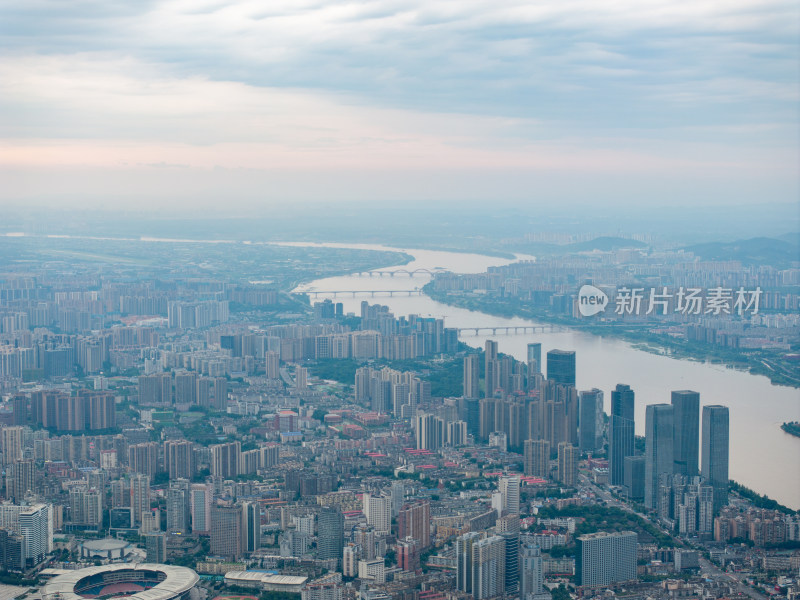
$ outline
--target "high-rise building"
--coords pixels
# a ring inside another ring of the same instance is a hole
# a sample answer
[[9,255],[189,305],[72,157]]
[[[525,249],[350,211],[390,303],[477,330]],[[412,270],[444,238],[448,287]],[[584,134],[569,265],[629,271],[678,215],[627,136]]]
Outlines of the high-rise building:
[[165,467],[171,480],[181,478],[191,479],[194,475],[194,445],[191,441],[185,440],[169,440],[164,442],[164,455]]
[[519,591],[520,577],[520,557],[519,553],[520,547],[520,520],[518,514],[512,514],[499,518],[496,524],[497,534],[505,540],[505,560],[504,573],[505,577],[504,588],[507,595],[514,595]]
[[627,496],[632,500],[640,502],[643,501],[645,493],[645,484],[646,460],[645,456],[627,456],[624,460],[624,478],[623,483]]
[[555,349],[547,352],[547,379],[555,381],[556,383],[573,386],[576,386],[576,353],[573,351],[567,351]]
[[469,594],[473,592],[473,547],[477,542],[481,540],[482,536],[479,532],[469,532],[458,537],[456,541],[457,577],[457,589]]
[[261,545],[261,509],[258,502],[242,502],[242,533],[243,537],[242,544],[243,553],[249,554],[258,550]]
[[587,587],[594,587],[607,586],[613,583],[635,580],[637,573],[637,534],[633,532],[618,532],[612,533],[598,532],[577,537],[576,568],[577,585]]
[[485,343],[484,359],[485,365],[485,397],[492,397],[500,384],[500,379],[498,355],[498,342],[488,339]]
[[20,503],[25,499],[25,495],[35,489],[36,479],[36,470],[34,461],[30,459],[16,461],[6,467],[6,497],[16,503]]
[[374,528],[366,524],[359,524],[353,531],[353,540],[360,549],[360,558],[368,560],[374,559],[378,556],[375,532]]
[[113,393],[106,391],[98,391],[78,390],[78,397],[84,397],[86,405],[84,409],[87,414],[87,429],[91,431],[110,429],[116,427],[116,399]]
[[144,442],[146,443],[131,445],[128,449],[128,464],[133,472],[148,475],[152,479],[158,471],[158,443],[154,442]]
[[165,405],[172,404],[172,377],[170,373],[158,373],[149,375],[141,375],[138,377],[139,401],[139,405]]
[[721,507],[727,505],[728,501],[729,469],[729,407],[718,405],[703,406],[702,433],[702,468],[701,472],[707,483],[713,487],[713,506],[714,514],[718,513]]
[[343,555],[344,519],[342,513],[335,507],[326,506],[321,509],[318,516],[318,529],[317,554],[319,559],[335,559],[340,562]]
[[551,450],[550,443],[546,440],[542,439],[534,440],[529,439],[525,441],[524,448],[524,475],[548,479],[550,475],[550,458]]
[[132,509],[133,517],[135,523],[140,524],[143,522],[143,515],[150,512],[150,476],[134,473],[130,479],[131,484],[130,488],[131,500],[130,505]]
[[0,430],[0,444],[2,444],[2,462],[7,465],[23,459],[23,426],[3,426]]
[[630,386],[623,384],[617,384],[616,389],[611,392],[611,414],[609,426],[609,480],[612,485],[624,485],[624,478],[625,458],[634,455],[635,429],[634,416],[634,393]]
[[417,444],[416,445],[417,449],[423,449],[435,451],[442,447],[444,443],[444,420],[434,415],[433,414],[419,414],[414,417],[414,426]]
[[446,432],[446,442],[448,446],[456,447],[467,445],[467,434],[468,436],[467,422],[458,420],[460,421],[452,421],[447,423]]
[[500,536],[492,536],[472,544],[472,594],[475,600],[482,600],[505,595],[505,549],[506,543],[504,538]]
[[392,517],[397,517],[405,501],[405,485],[402,480],[392,481],[391,489]]
[[427,500],[419,500],[406,504],[401,508],[397,519],[399,539],[411,538],[415,540],[419,549],[423,550],[427,549],[430,544],[430,502]]
[[687,390],[673,391],[671,395],[671,403],[673,407],[673,440],[674,448],[673,453],[674,473],[691,477],[699,474],[699,452],[700,400],[699,393]]
[[544,575],[543,564],[540,547],[534,542],[533,537],[528,535],[520,537],[520,583],[519,594],[520,600],[535,600],[543,594],[544,588]]
[[149,563],[160,564],[165,563],[167,558],[166,534],[159,532],[145,534],[146,561]]
[[673,423],[674,417],[673,406],[669,404],[655,404],[646,406],[645,476],[644,497],[645,506],[650,509],[658,509],[658,494],[660,475],[665,474],[671,474],[673,470],[673,458],[674,438]]
[[484,398],[479,401],[479,436],[482,441],[487,442],[491,433],[495,431],[496,401],[494,398]]
[[360,546],[351,543],[343,548],[342,569],[342,574],[346,577],[357,577],[358,563],[360,556]]
[[503,514],[516,515],[520,515],[520,478],[517,476],[502,476],[498,482],[498,488],[501,494],[502,510]]
[[461,419],[467,423],[467,433],[473,435],[474,439],[479,439],[481,434],[480,416],[481,412],[481,400],[475,399],[463,399],[459,404],[459,410]]
[[565,486],[576,486],[578,479],[578,473],[579,451],[576,447],[566,442],[561,442],[558,446],[558,480]]
[[29,403],[27,398],[21,395],[17,395],[12,399],[13,413],[13,425],[24,425],[28,424],[29,418]]
[[593,452],[600,449],[602,445],[603,417],[603,392],[596,388],[579,392],[579,447],[582,452]]
[[166,507],[167,517],[167,532],[174,534],[180,534],[184,535],[189,534],[191,509],[190,506],[190,482],[184,478],[169,482],[169,487],[167,491],[167,503]]
[[468,354],[463,361],[463,398],[476,399],[480,397],[480,390],[479,383],[480,373],[479,354]]
[[217,377],[214,379],[213,392],[213,409],[223,411],[226,409],[228,400],[228,380],[223,377]]
[[190,505],[192,530],[195,534],[206,535],[210,533],[211,527],[211,511],[213,500],[213,486],[210,484],[191,484],[190,489]]
[[[527,362],[529,366],[535,365],[535,373],[541,373],[542,360],[541,347],[542,349],[541,343],[528,343],[527,348]],[[532,369],[529,368],[528,374],[530,377]],[[535,360],[535,364],[531,362]]]
[[362,495],[362,509],[368,524],[372,526],[378,534],[389,534],[391,530],[391,497],[378,496],[367,493]]
[[25,570],[25,540],[21,535],[5,529],[0,529],[0,569],[7,571],[20,572]]
[[197,382],[196,402],[198,406],[208,408],[212,405],[213,389],[213,378],[207,377],[198,377]]
[[411,572],[415,572],[420,566],[420,548],[418,542],[414,538],[408,537],[409,538],[399,539],[396,543],[396,549],[397,565],[400,570]]
[[538,396],[528,403],[528,439],[546,439],[554,449],[561,441],[566,441],[578,445],[578,422],[579,410],[578,393],[574,386],[557,383],[553,380],[545,380],[540,387]]
[[239,473],[239,460],[241,452],[241,441],[219,444],[210,446],[211,456],[211,475],[215,477],[220,477],[224,479],[236,477]]
[[161,531],[161,511],[157,508],[153,508],[142,513],[141,522],[140,533],[143,534]]
[[[52,551],[53,544],[50,513],[53,509],[52,505],[42,504],[34,504],[20,507],[19,512],[19,533],[25,541],[25,560],[27,566],[35,566],[42,562],[47,554]],[[100,506],[100,515],[102,524],[102,504],[94,503]]]
[[266,377],[272,379],[280,379],[280,354],[277,352],[270,351],[265,353],[265,369]]
[[175,403],[179,405],[193,405],[197,404],[197,373],[185,371],[180,372],[176,372],[174,380],[175,388]]
[[210,551],[213,556],[218,556],[230,560],[239,560],[243,554],[242,515],[242,505],[227,506],[215,505],[212,507],[210,545]]
[[303,367],[298,365],[295,369],[295,385],[296,389],[300,390],[304,390],[308,388],[307,377],[308,372],[306,367]]

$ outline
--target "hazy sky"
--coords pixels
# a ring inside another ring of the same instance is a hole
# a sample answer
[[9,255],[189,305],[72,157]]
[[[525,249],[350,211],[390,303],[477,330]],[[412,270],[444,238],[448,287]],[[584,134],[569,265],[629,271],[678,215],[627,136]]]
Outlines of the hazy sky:
[[312,199],[396,202],[404,199],[536,203],[594,202],[665,205],[792,202],[798,199],[798,28],[800,9],[796,1],[737,0],[470,0],[325,2],[272,0],[257,2],[178,0],[124,2],[109,0],[0,0],[0,204],[48,203],[163,209],[190,205],[235,207]]

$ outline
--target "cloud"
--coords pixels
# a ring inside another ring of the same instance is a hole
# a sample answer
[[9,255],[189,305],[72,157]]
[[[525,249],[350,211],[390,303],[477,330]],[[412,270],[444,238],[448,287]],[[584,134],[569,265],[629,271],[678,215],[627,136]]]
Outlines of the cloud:
[[213,0],[168,0],[135,2],[33,0],[0,4],[0,167],[24,169],[71,168],[157,170],[146,165],[187,165],[187,169],[304,170],[381,171],[554,170],[566,173],[672,173],[679,177],[726,178],[733,171],[776,176],[786,195],[796,194],[798,72],[796,68],[798,4],[781,0],[647,0],[530,2],[373,0],[333,3],[320,0],[227,1]]
[[31,57],[0,65],[0,165],[53,166],[186,165],[197,168],[294,169],[543,169],[626,172],[744,168],[772,169],[781,163],[773,153],[740,153],[699,138],[702,132],[709,139],[715,131],[699,132],[688,146],[679,139],[653,139],[653,133],[610,137],[567,129],[554,130],[552,124],[526,119],[367,106],[351,96],[297,89],[271,88],[197,78],[169,78],[157,68],[130,60],[101,60],[93,55]]

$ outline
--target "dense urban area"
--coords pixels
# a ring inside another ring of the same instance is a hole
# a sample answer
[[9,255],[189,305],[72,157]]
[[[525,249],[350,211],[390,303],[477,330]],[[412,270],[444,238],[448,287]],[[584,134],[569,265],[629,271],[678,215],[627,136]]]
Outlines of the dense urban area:
[[[148,600],[192,599],[413,600],[516,598],[522,600],[787,598],[800,598],[800,513],[729,479],[729,406],[703,404],[697,391],[663,390],[670,402],[646,405],[645,437],[636,436],[634,407],[645,401],[626,382],[623,364],[614,390],[576,389],[577,354],[571,347],[544,351],[530,331],[526,361],[502,354],[493,340],[473,349],[440,317],[394,314],[376,298],[365,298],[355,314],[336,299],[290,293],[301,282],[408,262],[403,253],[289,246],[8,236],[0,240],[0,458],[4,501],[0,505],[0,598],[55,600],[103,599],[145,593]],[[680,356],[710,359],[769,375],[777,384],[798,385],[798,265],[698,258],[685,250],[649,251],[630,240],[624,246],[519,261],[481,273],[396,273],[422,279],[427,294],[443,302],[621,337]],[[578,287],[588,283],[607,296],[608,309],[592,321],[582,318]],[[725,305],[707,291],[694,311],[680,308],[685,289],[725,289]],[[641,289],[642,310],[620,301],[629,288]],[[657,296],[659,310],[645,312]]]

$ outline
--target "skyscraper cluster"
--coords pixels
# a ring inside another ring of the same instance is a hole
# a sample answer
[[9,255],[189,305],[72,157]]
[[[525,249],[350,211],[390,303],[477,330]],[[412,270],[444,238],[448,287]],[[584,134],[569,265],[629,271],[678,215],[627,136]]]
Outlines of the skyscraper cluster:
[[[645,507],[659,511],[661,515],[675,517],[675,509],[667,510],[663,508],[663,486],[671,487],[672,475],[680,476],[686,481],[691,481],[699,475],[713,491],[712,505],[714,514],[727,503],[729,474],[729,414],[727,406],[710,405],[703,408],[702,439],[701,444],[700,397],[697,392],[686,390],[672,392],[671,404],[648,405],[646,409],[646,439],[644,497]],[[702,446],[702,472],[700,468],[700,450]]]

